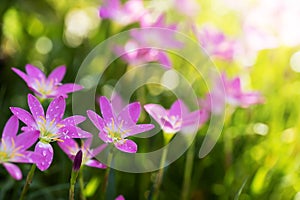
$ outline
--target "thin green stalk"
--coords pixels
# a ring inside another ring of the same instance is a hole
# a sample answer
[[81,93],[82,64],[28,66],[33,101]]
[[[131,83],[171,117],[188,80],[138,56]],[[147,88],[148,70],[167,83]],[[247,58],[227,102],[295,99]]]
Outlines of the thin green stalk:
[[29,188],[31,183],[32,183],[32,181],[36,167],[36,166],[34,163],[31,167],[31,168],[27,176],[25,184],[22,191],[21,195],[19,199],[22,200],[24,199],[27,192]]
[[112,162],[113,157],[113,153],[111,150],[108,155],[107,162],[108,166],[107,167],[104,179],[104,184],[103,191],[105,195],[103,196],[105,197],[107,196],[108,182],[110,171],[110,166]]
[[79,150],[76,155],[74,159],[72,170],[70,181],[69,198],[69,200],[74,200],[75,186],[77,177],[80,171],[80,169],[82,161],[82,152],[83,151]]
[[83,168],[81,168],[79,172],[79,178],[80,192],[80,199],[82,200],[86,200],[84,192],[84,185],[83,172]]
[[184,179],[182,193],[182,199],[184,200],[188,200],[189,198],[190,192],[191,178],[193,167],[194,160],[195,148],[195,142],[193,142],[187,152],[186,160],[185,165],[184,175]]

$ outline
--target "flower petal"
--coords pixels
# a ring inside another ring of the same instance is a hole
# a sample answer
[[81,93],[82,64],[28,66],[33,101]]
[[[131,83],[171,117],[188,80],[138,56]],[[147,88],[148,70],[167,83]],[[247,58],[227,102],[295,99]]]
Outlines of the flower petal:
[[182,100],[179,99],[175,101],[172,105],[169,111],[169,116],[174,116],[183,117],[182,115],[186,114],[187,112],[188,114],[188,110],[187,108]]
[[102,130],[101,129],[98,135],[100,139],[106,143],[111,143],[113,141],[112,138],[110,138],[106,132]]
[[11,116],[8,121],[7,121],[3,130],[2,137],[5,141],[6,137],[8,140],[10,137],[15,138],[17,134],[19,126],[19,122],[17,117],[15,116]]
[[51,145],[42,142],[38,142],[36,146],[35,147],[35,153],[41,156],[40,159],[37,159],[36,162],[37,167],[42,171],[43,171],[47,170],[50,166],[52,162],[53,158],[53,149]]
[[140,104],[139,102],[135,102],[126,106],[119,114],[117,119],[119,124],[121,123],[124,125],[126,125],[126,123],[122,123],[123,120],[123,122],[127,122],[127,125],[131,125],[136,124],[140,115]]
[[71,116],[66,118],[59,122],[61,124],[66,126],[73,125],[71,126],[76,126],[78,124],[83,123],[81,122],[85,121],[86,118],[83,116],[77,115],[73,115],[75,116]]
[[103,129],[105,125],[103,120],[98,114],[91,110],[89,110],[88,109],[87,114],[89,118],[96,127],[100,130],[102,130]]
[[125,200],[124,196],[123,195],[119,195],[119,196],[114,199],[116,200]]
[[77,127],[73,126],[67,126],[63,127],[59,129],[60,139],[65,140],[65,139],[76,138],[87,138],[92,137],[92,134]]
[[40,117],[44,117],[45,116],[43,107],[42,106],[38,99],[34,96],[30,94],[28,94],[28,102],[29,108],[31,112],[34,119],[36,120],[40,118]]
[[162,117],[167,115],[168,113],[161,105],[155,104],[148,104],[144,105],[145,110],[150,114],[148,115],[151,115],[152,119],[153,117],[158,124],[162,127],[164,124],[161,123],[161,119]]
[[152,124],[138,124],[140,125],[136,125],[132,127],[130,127],[130,129],[125,135],[124,133],[124,137],[126,137],[138,134],[144,132],[148,131],[154,128],[155,126]]
[[170,60],[168,56],[163,52],[159,52],[157,55],[157,61],[163,65],[163,67],[167,68],[168,69],[172,68],[172,65]]
[[106,165],[96,160],[92,159],[90,160],[89,160],[84,164],[91,167],[92,167],[104,169],[106,168]]
[[68,84],[64,84],[58,87],[57,90],[57,95],[61,95],[65,97],[67,93],[71,93],[79,90],[81,90],[84,88],[80,85],[71,83],[66,83]]
[[101,96],[100,99],[100,107],[102,115],[103,118],[105,122],[111,122],[111,119],[115,119],[113,112],[113,110],[111,104],[108,99],[104,96]]
[[107,144],[103,144],[94,149],[90,151],[91,157],[95,157],[96,156],[101,152],[107,147]]
[[30,64],[27,64],[25,67],[27,73],[29,77],[36,78],[39,80],[45,80],[46,78],[44,73],[38,68]]
[[26,74],[20,70],[16,68],[12,68],[13,71],[24,80],[27,84],[28,86],[30,84],[27,74]]
[[114,144],[116,148],[124,152],[131,153],[136,153],[137,151],[137,144],[131,140],[125,139],[126,140],[119,141],[115,143]]
[[50,104],[47,110],[46,115],[46,119],[47,121],[51,121],[53,120],[57,122],[61,121],[62,118],[64,114],[66,105],[65,99],[61,96],[55,98]]
[[16,107],[10,107],[11,112],[20,120],[24,123],[29,126],[33,126],[35,125],[35,121],[31,114],[27,111],[23,109]]
[[25,150],[29,148],[38,140],[40,133],[39,131],[32,131],[28,132],[25,132],[18,135],[15,141],[17,147],[22,147],[23,150]]
[[59,142],[57,143],[59,146],[68,156],[75,155],[80,149],[77,143],[74,139],[65,139],[63,142]]
[[60,83],[62,80],[66,72],[66,66],[60,66],[56,68],[49,74],[48,79],[48,81],[51,81],[51,78],[54,82],[55,83]]
[[17,165],[10,163],[3,163],[3,165],[5,168],[13,178],[17,180],[21,180],[22,178],[22,173],[20,169]]

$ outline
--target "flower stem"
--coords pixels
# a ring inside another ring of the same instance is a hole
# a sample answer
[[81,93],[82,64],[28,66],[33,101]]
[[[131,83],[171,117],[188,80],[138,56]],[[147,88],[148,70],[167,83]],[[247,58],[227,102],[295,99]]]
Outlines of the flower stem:
[[188,200],[189,198],[189,191],[191,183],[191,178],[193,167],[194,160],[195,148],[195,142],[193,142],[187,152],[186,160],[185,165],[184,175],[184,179],[182,193],[182,200]]
[[70,181],[69,196],[69,200],[74,200],[75,187],[76,181],[79,171],[77,170],[72,170],[71,178]]
[[34,163],[31,167],[31,168],[27,176],[25,184],[22,191],[21,195],[19,199],[22,200],[24,199],[27,192],[29,188],[31,183],[32,183],[32,181],[36,167],[36,166]]
[[104,184],[103,191],[105,195],[103,196],[106,197],[107,197],[108,193],[108,186],[110,171],[110,166],[112,162],[113,156],[113,150],[109,151],[109,153],[107,159],[107,167],[104,179]]
[[79,172],[79,178],[80,192],[80,199],[82,200],[86,200],[84,192],[84,184],[83,173],[83,169],[81,168]]

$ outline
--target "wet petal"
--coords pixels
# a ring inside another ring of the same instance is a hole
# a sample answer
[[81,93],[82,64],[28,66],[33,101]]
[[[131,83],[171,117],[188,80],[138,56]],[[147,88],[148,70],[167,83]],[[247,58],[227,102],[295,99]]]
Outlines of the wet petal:
[[75,116],[71,116],[66,118],[59,122],[61,124],[66,126],[73,125],[71,126],[76,126],[78,124],[83,123],[81,122],[85,121],[86,118],[83,116],[77,115],[73,115]]
[[154,128],[155,126],[152,124],[138,124],[140,125],[136,125],[130,128],[130,129],[125,135],[124,133],[124,137],[126,137],[138,134],[144,132],[148,131]]
[[100,139],[106,143],[111,143],[112,141],[112,140],[105,131],[101,130],[100,131],[98,135]]
[[35,121],[31,114],[27,111],[23,109],[15,107],[10,107],[11,112],[20,120],[24,123],[29,126],[33,126],[35,125]]
[[10,137],[15,138],[18,131],[19,126],[19,122],[17,117],[15,116],[11,116],[8,121],[7,121],[3,130],[2,137],[4,139],[9,139]]
[[17,180],[21,180],[22,178],[22,173],[20,169],[17,165],[10,163],[3,163],[3,165],[5,168],[13,178]]
[[103,129],[105,125],[103,120],[98,114],[91,110],[89,110],[88,109],[87,114],[89,118],[96,127],[100,130],[102,130]]
[[29,132],[25,132],[18,135],[15,141],[16,145],[17,146],[22,147],[23,150],[25,150],[29,148],[38,140],[40,133],[39,131],[31,131]]
[[57,90],[57,95],[62,95],[67,96],[63,94],[65,94],[74,92],[80,90],[84,89],[83,88],[81,85],[70,83],[66,84],[64,84],[58,87]]
[[20,76],[29,86],[30,82],[27,75],[23,72],[20,70],[16,68],[12,68],[13,71],[19,76]]
[[28,94],[28,102],[29,108],[31,112],[34,119],[36,120],[40,118],[41,116],[43,117],[45,116],[43,107],[42,106],[38,99],[34,96],[30,94]]
[[92,159],[90,160],[89,160],[84,164],[91,167],[92,167],[104,169],[106,168],[106,165],[96,160]]
[[47,110],[46,115],[46,120],[52,121],[53,120],[57,122],[59,122],[62,118],[64,114],[66,105],[65,99],[63,97],[59,96],[60,97],[55,98],[50,104]]
[[36,78],[39,80],[45,80],[46,78],[44,73],[38,68],[32,65],[28,64],[25,67],[27,73],[29,77]]
[[66,67],[64,66],[60,66],[56,68],[49,74],[48,79],[48,81],[51,81],[51,78],[54,82],[55,83],[60,83],[62,80],[66,72]]
[[137,151],[137,144],[131,140],[125,139],[127,140],[123,140],[116,143],[114,143],[115,147],[120,150],[124,152],[131,153],[136,153]]
[[67,126],[63,127],[59,129],[60,139],[65,140],[65,139],[76,138],[87,138],[92,137],[92,134],[77,127],[73,126]]
[[39,155],[40,157],[40,159],[37,159],[36,162],[37,167],[42,171],[43,171],[47,170],[50,166],[52,162],[53,158],[53,149],[51,145],[42,142],[38,142],[36,146],[35,147],[35,153]]
[[75,155],[78,151],[80,149],[77,143],[74,139],[66,139],[62,142],[59,142],[57,143],[62,150],[69,156],[71,155]]
[[111,119],[115,119],[112,108],[111,104],[108,99],[104,96],[101,96],[99,102],[100,100],[100,107],[103,119],[105,120],[103,121],[109,121],[110,123]]
[[[131,125],[136,124],[140,115],[140,104],[139,102],[135,102],[128,105],[122,110],[118,116],[118,121],[119,125],[121,122],[123,125],[127,125],[127,126]],[[125,123],[123,122],[127,122],[127,124]]]

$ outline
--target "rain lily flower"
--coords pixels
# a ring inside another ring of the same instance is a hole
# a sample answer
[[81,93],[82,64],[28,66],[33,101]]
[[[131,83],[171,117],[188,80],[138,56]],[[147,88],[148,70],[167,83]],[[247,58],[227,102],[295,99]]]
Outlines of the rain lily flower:
[[119,196],[114,199],[116,200],[125,200],[124,196],[123,195],[119,195]]
[[101,145],[98,147],[94,149],[91,149],[90,147],[92,142],[92,138],[89,138],[84,141],[83,142],[81,147],[79,147],[78,143],[73,139],[67,139],[63,141],[65,142],[58,142],[58,144],[63,151],[67,154],[70,159],[74,161],[76,153],[80,150],[82,151],[82,165],[84,165],[97,168],[106,168],[106,166],[102,163],[95,159],[92,159],[96,156],[106,147],[106,144]]
[[61,82],[64,76],[66,71],[66,67],[64,66],[60,66],[53,70],[47,78],[44,73],[38,68],[32,65],[28,64],[25,67],[25,69],[27,74],[26,74],[18,69],[14,68],[11,69],[17,74],[26,82],[28,86],[36,95],[42,99],[49,98],[54,98],[60,96],[66,98],[69,96],[66,94],[73,92],[83,89],[83,87],[79,85],[71,83],[63,84]]
[[7,121],[2,134],[2,138],[0,144],[0,164],[2,164],[8,172],[14,179],[18,180],[22,180],[22,175],[21,171],[18,166],[12,163],[34,163],[34,153],[26,150],[33,145],[37,139],[40,134],[36,131],[31,131],[22,133],[18,135],[17,134],[19,126],[19,122],[17,117],[13,116]]
[[87,110],[88,117],[99,130],[99,135],[100,139],[107,143],[113,143],[116,148],[124,152],[131,153],[137,153],[137,146],[135,142],[129,139],[125,138],[129,136],[135,135],[142,132],[148,131],[154,128],[154,125],[150,124],[136,124],[138,120],[140,113],[140,104],[137,102],[127,105],[117,116],[114,112],[111,103],[104,95],[100,99],[100,107],[102,115],[101,118],[98,114],[91,110]]
[[13,114],[20,120],[28,126],[22,127],[23,132],[24,131],[34,130],[39,131],[39,141],[35,147],[35,152],[41,157],[36,162],[38,168],[43,171],[49,168],[52,162],[53,156],[53,148],[49,143],[56,141],[62,142],[66,139],[73,138],[84,138],[91,137],[90,133],[84,131],[76,126],[79,123],[85,120],[85,117],[81,116],[73,116],[63,119],[62,120],[65,110],[65,105],[66,107],[65,99],[61,96],[54,99],[50,104],[45,115],[42,105],[36,97],[28,93],[28,103],[31,114],[27,111],[21,108],[13,107],[10,108]]
[[234,56],[236,47],[236,43],[235,41],[230,39],[223,33],[215,28],[211,27],[204,27],[203,29],[199,31],[194,28],[194,32],[196,33],[197,38],[199,42],[209,55],[214,57],[217,58],[229,61],[232,61]]
[[[207,110],[212,111],[211,105],[215,107],[214,112],[219,113],[223,111],[225,107],[223,107],[227,104],[228,104],[235,107],[237,106],[239,107],[246,108],[252,105],[256,104],[260,104],[264,102],[264,100],[260,93],[258,91],[246,92],[242,91],[241,81],[240,77],[236,77],[232,79],[228,79],[228,78],[225,73],[222,73],[221,78],[221,83],[216,82],[214,87],[212,91],[206,96],[206,99],[199,103]],[[224,86],[225,92],[226,97],[220,96],[224,94],[221,91]]]
[[99,12],[100,17],[104,19],[111,19],[122,25],[126,25],[132,23],[137,22],[141,16],[145,13],[145,9],[143,5],[143,1],[141,0],[131,0],[127,1],[123,6],[120,1],[121,0],[104,0]]
[[188,109],[182,100],[178,100],[173,103],[173,104],[169,110],[167,110],[160,105],[158,104],[150,104],[144,105],[145,110],[151,115],[160,126],[164,132],[165,133],[170,134],[174,134],[182,129],[182,128],[197,124],[198,125],[200,125],[200,123],[204,123],[208,118],[209,117],[206,117],[202,111],[198,110],[193,112],[189,112]]

